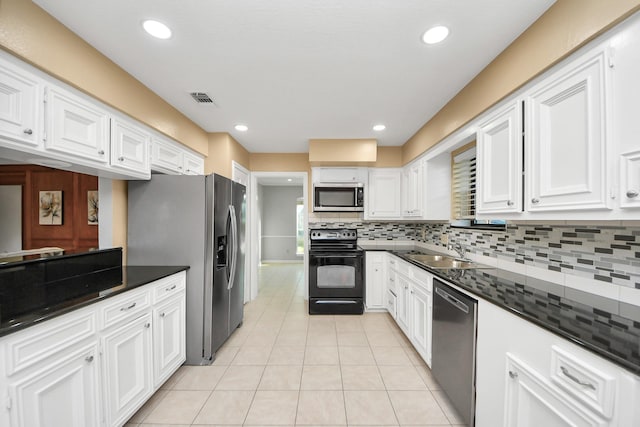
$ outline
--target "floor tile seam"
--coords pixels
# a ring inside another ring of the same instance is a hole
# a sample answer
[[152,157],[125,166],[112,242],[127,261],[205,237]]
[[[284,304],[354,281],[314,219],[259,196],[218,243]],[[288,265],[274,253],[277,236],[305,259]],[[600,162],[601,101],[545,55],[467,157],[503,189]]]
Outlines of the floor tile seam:
[[[138,424],[142,424],[146,418],[148,418],[150,414],[154,411],[159,404],[166,396],[169,390],[168,389],[164,389],[165,393],[163,397],[159,399],[158,400],[149,410],[148,412],[142,419]],[[129,418],[133,418],[140,410],[144,404],[143,405]],[[158,391],[156,391],[156,393],[163,390],[163,389],[158,389]]]
[[[447,410],[445,408],[440,402],[437,398],[435,394],[432,390],[429,390],[429,391],[433,397],[438,406],[441,410],[445,416],[445,417],[449,422],[449,424],[454,425],[453,422],[456,420],[452,420],[449,415]],[[442,393],[446,399],[450,399],[449,398],[443,390],[437,390]]]
[[193,418],[188,424],[190,425],[194,425],[195,420],[196,420],[204,408],[211,397],[214,391],[215,390],[211,390],[209,393],[209,394],[198,411]]
[[[176,391],[212,391],[216,390],[216,388],[220,381],[226,373],[231,365],[214,365],[219,367],[224,367],[224,371],[211,390],[207,389],[183,389],[175,388],[175,386],[174,386],[169,390]],[[180,378],[182,378],[176,382],[176,387],[180,380],[187,374],[183,374]],[[212,365],[205,366],[202,367],[205,368],[213,366],[213,365]]]

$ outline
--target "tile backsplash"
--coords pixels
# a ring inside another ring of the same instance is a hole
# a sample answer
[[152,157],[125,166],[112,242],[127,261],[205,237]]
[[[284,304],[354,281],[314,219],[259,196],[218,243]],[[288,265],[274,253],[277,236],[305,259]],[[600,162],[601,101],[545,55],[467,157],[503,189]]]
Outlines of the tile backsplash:
[[640,289],[640,227],[631,227],[619,225],[582,225],[578,226],[562,225],[509,224],[506,231],[502,232],[453,228],[448,224],[362,222],[358,220],[340,219],[329,221],[316,221],[308,223],[310,228],[352,227],[358,229],[358,238],[373,240],[407,240],[425,243],[446,248],[446,242],[461,243],[469,253],[482,255],[506,261],[543,268],[548,270],[596,280],[604,284],[610,283],[626,287]]

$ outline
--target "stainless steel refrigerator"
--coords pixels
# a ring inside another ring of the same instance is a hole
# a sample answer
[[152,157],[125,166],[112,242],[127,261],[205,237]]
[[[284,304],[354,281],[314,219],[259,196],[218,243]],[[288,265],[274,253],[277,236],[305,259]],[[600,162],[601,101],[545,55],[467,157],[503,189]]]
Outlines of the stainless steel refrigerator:
[[205,365],[211,363],[215,357],[215,353],[236,328],[242,323],[244,296],[244,245],[246,209],[245,186],[218,175],[190,176],[153,175],[150,181],[128,181],[128,226],[127,259],[128,265],[189,265],[187,272],[186,305],[186,363],[190,365]]

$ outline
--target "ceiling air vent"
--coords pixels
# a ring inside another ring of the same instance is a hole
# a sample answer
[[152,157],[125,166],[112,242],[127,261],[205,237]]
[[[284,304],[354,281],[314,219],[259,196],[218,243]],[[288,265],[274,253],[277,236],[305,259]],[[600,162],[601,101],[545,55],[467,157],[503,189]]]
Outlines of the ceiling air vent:
[[214,105],[214,103],[213,99],[209,97],[209,95],[203,92],[191,92],[190,94],[193,99],[198,103],[210,104]]

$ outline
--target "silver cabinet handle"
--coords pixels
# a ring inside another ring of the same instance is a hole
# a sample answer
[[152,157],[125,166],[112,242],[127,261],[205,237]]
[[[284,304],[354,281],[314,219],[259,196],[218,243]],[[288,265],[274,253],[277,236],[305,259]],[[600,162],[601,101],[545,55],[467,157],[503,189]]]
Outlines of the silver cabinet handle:
[[560,368],[563,374],[570,379],[576,383],[580,385],[591,389],[595,391],[596,387],[591,383],[582,381],[570,373],[568,369],[563,366],[560,367]]
[[627,198],[637,198],[640,193],[636,190],[628,190],[626,193]]
[[160,317],[165,317],[166,314],[164,312],[160,314]]
[[104,155],[105,153],[105,151],[103,150],[99,150],[98,153],[100,155]]
[[510,378],[514,379],[518,378],[518,373],[514,371],[511,371],[510,369],[509,374]]
[[514,202],[510,200],[507,201],[507,206],[513,206],[514,204]]
[[173,286],[166,288],[165,289],[166,292],[168,292],[176,288],[177,285],[174,284]]
[[32,135],[33,132],[32,129],[28,128],[26,129],[24,129],[23,133],[27,134],[28,135]]
[[532,204],[537,204],[541,201],[537,198],[532,198],[531,201]]
[[150,326],[150,323],[147,322],[144,326],[146,327],[144,328],[150,328],[151,324]]
[[89,363],[93,362],[94,358],[94,356],[92,355],[85,357],[85,361],[88,363]]
[[136,302],[134,302],[134,303],[127,307],[122,307],[121,306],[120,311],[127,311],[135,307],[136,306]]
[[120,156],[122,157],[118,157],[118,159],[121,163],[122,162],[124,161],[124,157]]

